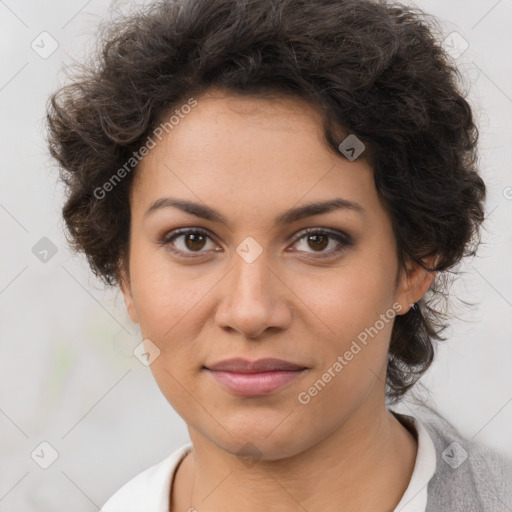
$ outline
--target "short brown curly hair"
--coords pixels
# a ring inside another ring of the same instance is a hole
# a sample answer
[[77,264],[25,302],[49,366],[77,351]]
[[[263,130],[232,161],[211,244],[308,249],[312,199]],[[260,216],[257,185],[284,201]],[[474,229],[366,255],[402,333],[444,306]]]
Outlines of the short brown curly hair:
[[[439,334],[447,326],[443,312],[435,307],[438,297],[447,295],[444,277],[464,256],[476,254],[484,213],[485,186],[476,169],[478,133],[471,110],[457,83],[460,73],[434,34],[438,22],[418,8],[372,0],[182,0],[157,2],[104,27],[99,36],[99,52],[70,83],[56,92],[48,101],[48,139],[51,155],[58,160],[68,194],[63,213],[73,247],[85,253],[93,271],[111,286],[119,282],[121,269],[126,264],[130,223],[129,193],[136,166],[102,199],[96,192],[126,163],[163,119],[192,96],[197,98],[213,87],[250,96],[269,94],[294,96],[306,100],[323,114],[325,144],[339,155],[340,134],[354,133],[366,146],[364,156],[373,168],[376,188],[392,218],[401,272],[410,261],[437,272],[433,285],[416,307],[395,319],[388,358],[387,397],[396,402],[430,366],[434,355],[434,341],[446,339]],[[427,267],[428,258],[434,258],[435,265]]]

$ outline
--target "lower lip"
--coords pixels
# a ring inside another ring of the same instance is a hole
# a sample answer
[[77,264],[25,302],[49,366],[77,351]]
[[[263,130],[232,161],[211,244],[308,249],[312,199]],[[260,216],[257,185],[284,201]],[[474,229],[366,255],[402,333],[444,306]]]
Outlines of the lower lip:
[[211,375],[226,388],[233,393],[240,396],[257,396],[269,394],[285,386],[303,374],[305,370],[289,371],[273,371],[258,373],[237,373],[222,371],[207,370]]

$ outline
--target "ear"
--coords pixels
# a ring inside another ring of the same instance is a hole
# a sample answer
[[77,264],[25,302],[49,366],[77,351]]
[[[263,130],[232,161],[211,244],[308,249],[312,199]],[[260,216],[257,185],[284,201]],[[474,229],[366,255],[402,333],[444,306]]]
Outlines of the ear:
[[119,282],[121,290],[122,291],[126,308],[131,320],[135,323],[139,323],[138,315],[132,294],[131,289],[131,285],[129,276],[127,271],[124,267],[120,272],[120,278]]
[[[403,269],[397,286],[395,299],[402,307],[400,315],[408,312],[414,303],[420,300],[426,293],[429,289],[436,275],[435,271],[426,270],[418,264],[414,262],[409,262],[406,266],[405,270]],[[433,260],[427,260],[427,264],[431,269],[433,265]]]

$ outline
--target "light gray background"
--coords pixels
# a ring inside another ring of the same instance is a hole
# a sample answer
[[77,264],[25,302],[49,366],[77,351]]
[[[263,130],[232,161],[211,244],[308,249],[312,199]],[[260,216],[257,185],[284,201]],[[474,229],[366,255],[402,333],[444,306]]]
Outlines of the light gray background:
[[[1,237],[0,292],[0,512],[57,511],[94,511],[129,478],[165,457],[189,439],[185,425],[164,399],[148,371],[131,353],[141,340],[138,329],[129,322],[121,296],[92,278],[84,259],[73,255],[66,246],[60,214],[63,188],[57,183],[54,163],[49,160],[43,136],[46,99],[62,81],[64,65],[81,58],[93,46],[96,23],[108,14],[109,2],[97,0],[50,1],[0,0],[1,65],[0,69],[1,147],[0,215]],[[481,132],[481,169],[489,189],[486,230],[479,256],[463,267],[469,273],[458,281],[455,290],[462,297],[478,304],[473,310],[455,309],[465,319],[454,323],[431,371],[421,380],[430,391],[430,399],[467,437],[495,447],[512,455],[512,338],[509,320],[512,316],[512,143],[512,60],[512,0],[452,1],[416,1],[418,6],[441,18],[445,36],[456,30],[470,46],[456,61],[466,79]],[[40,468],[30,456],[43,440],[53,445],[60,457],[47,469]],[[44,30],[50,33],[60,46],[45,60],[30,47]],[[43,264],[31,251],[41,237],[48,237],[57,248],[57,254]],[[403,405],[405,413],[413,405]]]

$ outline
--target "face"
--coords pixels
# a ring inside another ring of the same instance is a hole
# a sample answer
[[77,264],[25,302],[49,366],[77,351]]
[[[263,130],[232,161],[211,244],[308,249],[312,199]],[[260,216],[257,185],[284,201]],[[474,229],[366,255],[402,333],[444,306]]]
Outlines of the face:
[[[398,261],[390,218],[376,192],[372,170],[362,156],[353,162],[330,151],[322,140],[321,117],[310,105],[289,98],[269,99],[247,98],[211,90],[141,161],[130,193],[131,223],[128,272],[121,284],[130,318],[139,325],[149,353],[159,354],[149,366],[164,396],[187,424],[190,432],[235,455],[249,441],[268,459],[301,453],[351,422],[356,415],[369,417],[384,404],[386,362],[394,315],[408,312],[409,304],[420,299],[431,284],[422,269],[412,268],[397,281]],[[229,388],[207,368],[233,357],[251,361],[275,357],[306,369],[295,372],[279,372],[286,383],[276,388]],[[325,205],[304,210],[312,202]]]

